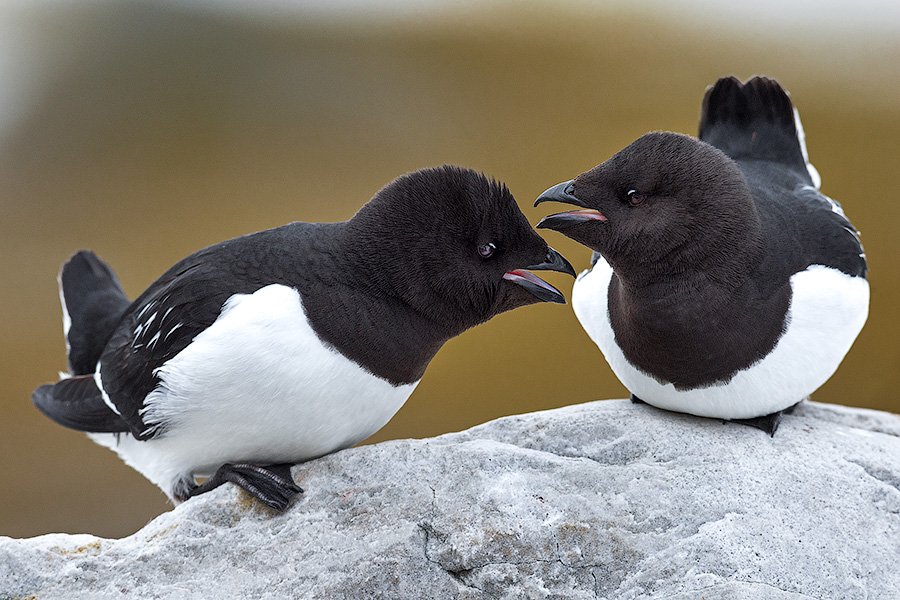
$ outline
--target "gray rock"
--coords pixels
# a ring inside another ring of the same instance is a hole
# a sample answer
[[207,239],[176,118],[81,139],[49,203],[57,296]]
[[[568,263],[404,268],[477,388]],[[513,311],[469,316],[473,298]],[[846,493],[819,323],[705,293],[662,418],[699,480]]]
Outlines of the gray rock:
[[347,450],[297,467],[294,476],[307,491],[285,515],[272,515],[231,486],[192,500],[159,517],[132,536],[119,540],[56,534],[21,540],[0,537],[0,597],[5,598],[370,598],[538,598],[697,599],[900,598],[900,417],[885,413],[806,402],[784,420],[774,439],[750,428],[668,413],[623,401],[605,401],[501,419],[464,432],[423,440],[402,440]]

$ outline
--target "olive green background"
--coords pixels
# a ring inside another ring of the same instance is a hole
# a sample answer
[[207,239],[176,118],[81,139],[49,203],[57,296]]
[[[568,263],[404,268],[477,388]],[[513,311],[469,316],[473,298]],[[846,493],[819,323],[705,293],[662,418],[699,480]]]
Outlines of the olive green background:
[[[791,92],[803,115],[811,158],[824,177],[823,191],[840,200],[862,234],[871,267],[872,304],[868,324],[837,374],[814,397],[822,401],[899,411],[900,351],[898,248],[900,128],[900,44],[862,29],[795,35],[788,30],[761,33],[738,22],[729,27],[654,13],[560,9],[550,2],[540,5],[507,4],[394,19],[250,18],[246,15],[132,4],[90,9],[46,9],[19,17],[32,42],[36,86],[28,105],[0,137],[0,349],[0,535],[23,536],[58,531],[118,536],[132,532],[169,506],[161,492],[108,451],[42,417],[30,406],[30,392],[66,366],[55,278],[60,263],[77,248],[93,248],[116,269],[128,293],[134,296],[176,260],[207,244],[291,221],[345,220],[381,186],[403,172],[446,162],[472,166],[506,182],[533,223],[550,209],[530,207],[543,188],[590,168],[649,129],[694,133],[704,88],[721,75],[762,73],[779,78]],[[414,395],[392,422],[369,441],[436,435],[506,415],[626,395],[566,305],[538,305],[511,312],[448,343],[435,359]],[[550,231],[546,238],[581,270],[588,264],[589,251]],[[554,273],[547,278],[569,296],[572,280]]]

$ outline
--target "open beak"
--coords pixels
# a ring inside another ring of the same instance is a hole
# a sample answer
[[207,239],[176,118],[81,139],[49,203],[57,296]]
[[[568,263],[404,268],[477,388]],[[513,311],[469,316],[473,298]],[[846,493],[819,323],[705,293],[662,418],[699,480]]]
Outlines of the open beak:
[[583,208],[577,210],[559,213],[545,217],[537,224],[536,228],[545,228],[557,230],[562,230],[575,225],[591,221],[607,221],[607,217],[601,211],[585,207],[582,201],[574,195],[574,182],[570,180],[553,186],[542,193],[535,202],[535,206],[546,201],[552,201],[575,205]]
[[565,304],[565,298],[557,289],[530,272],[530,270],[550,270],[569,274],[574,277],[576,273],[571,264],[558,252],[550,248],[544,262],[526,267],[522,269],[515,269],[507,272],[503,275],[503,279],[521,286],[535,297],[541,301]]

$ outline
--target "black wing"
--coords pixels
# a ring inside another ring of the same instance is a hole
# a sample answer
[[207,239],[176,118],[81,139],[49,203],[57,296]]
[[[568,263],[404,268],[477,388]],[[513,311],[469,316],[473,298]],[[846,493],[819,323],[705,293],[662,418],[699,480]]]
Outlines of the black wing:
[[707,90],[702,107],[699,131],[700,139],[718,147],[736,161],[745,174],[763,218],[767,241],[775,248],[773,269],[785,269],[788,276],[813,264],[819,264],[835,268],[853,276],[866,277],[865,256],[857,231],[846,217],[839,204],[818,191],[818,175],[808,162],[799,121],[788,93],[775,80],[757,76],[744,83],[731,76],[719,80]]
[[59,424],[72,429],[89,432],[112,432],[116,433],[129,431],[127,424],[106,405],[92,375],[82,375],[64,379],[54,384],[46,384],[36,389],[32,395],[33,404],[46,416]]
[[291,284],[296,278],[295,266],[284,252],[285,236],[293,236],[293,247],[297,246],[296,234],[309,224],[296,223],[288,226],[234,239],[200,251],[178,263],[149,287],[127,310],[101,357],[101,376],[104,389],[137,439],[146,440],[162,433],[163,426],[145,423],[140,413],[146,396],[160,383],[154,371],[186,348],[197,335],[214,323],[226,301],[235,294],[250,294],[271,283]]
[[867,267],[864,250],[857,230],[847,218],[840,204],[809,185],[800,185],[793,191],[797,201],[791,205],[798,214],[798,222],[802,223],[802,241],[803,261],[807,264],[819,264],[835,268],[853,277],[866,277]]

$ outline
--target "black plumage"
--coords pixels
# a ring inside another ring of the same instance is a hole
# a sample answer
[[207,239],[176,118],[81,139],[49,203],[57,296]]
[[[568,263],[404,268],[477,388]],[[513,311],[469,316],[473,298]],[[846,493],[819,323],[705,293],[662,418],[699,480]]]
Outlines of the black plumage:
[[70,373],[76,375],[92,374],[103,350],[116,326],[130,303],[115,275],[106,264],[90,251],[80,251],[71,257],[61,270],[59,280],[61,296],[70,325],[66,333]]
[[[321,342],[394,387],[418,382],[431,359],[445,341],[499,313],[543,300],[563,301],[557,290],[530,274],[523,279],[521,269],[549,269],[575,274],[570,265],[534,232],[505,186],[470,170],[450,166],[409,173],[386,186],[349,221],[338,223],[295,223],[222,242],[199,251],[177,263],[146,289],[134,302],[128,303],[112,272],[90,252],[80,252],[63,267],[61,278],[66,304],[72,309],[70,361],[79,368],[74,374],[97,373],[96,377],[77,377],[39,388],[32,398],[41,411],[64,426],[91,432],[123,432],[148,443],[167,436],[176,424],[146,421],[146,397],[160,386],[159,369],[188,348],[197,336],[215,324],[228,300],[276,284],[298,291],[305,317]],[[214,481],[244,481],[256,472],[245,465],[222,470]],[[165,492],[182,499],[194,488],[187,475]],[[229,431],[221,431],[222,439],[210,441],[227,447]],[[254,398],[247,398],[247,419],[252,419]],[[252,462],[256,456],[238,456],[241,461]],[[328,424],[299,424],[320,427]]]
[[791,277],[815,265],[833,268],[853,278],[866,276],[866,260],[858,235],[838,204],[818,191],[818,175],[808,163],[801,131],[789,96],[776,81],[758,76],[744,84],[729,76],[709,88],[703,100],[698,139],[670,132],[649,132],[599,166],[549,190],[538,199],[565,202],[582,208],[544,218],[538,227],[555,229],[594,250],[592,265],[602,258],[614,269],[607,291],[608,318],[617,344],[630,364],[659,382],[683,391],[726,385],[735,376],[768,356],[788,328],[792,297]]

